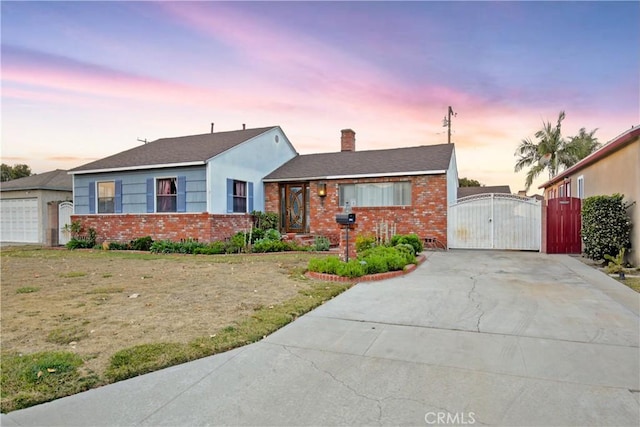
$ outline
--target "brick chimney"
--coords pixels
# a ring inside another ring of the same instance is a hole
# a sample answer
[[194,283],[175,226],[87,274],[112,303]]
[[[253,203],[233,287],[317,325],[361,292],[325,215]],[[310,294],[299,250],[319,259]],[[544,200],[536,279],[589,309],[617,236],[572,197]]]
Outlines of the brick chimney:
[[341,132],[341,151],[355,151],[355,132],[351,129],[342,129]]

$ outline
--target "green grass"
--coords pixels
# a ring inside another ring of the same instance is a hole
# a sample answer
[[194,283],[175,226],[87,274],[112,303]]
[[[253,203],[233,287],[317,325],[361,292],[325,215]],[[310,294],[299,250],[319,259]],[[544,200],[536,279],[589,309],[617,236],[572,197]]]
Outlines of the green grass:
[[617,280],[621,283],[627,286],[633,290],[639,293],[640,293],[640,277],[631,277],[627,276],[625,280],[615,279]]
[[32,293],[37,292],[41,289],[38,287],[26,286],[28,287],[22,287],[17,289],[16,292],[17,293],[21,294],[24,293]]
[[12,354],[3,354],[0,364],[1,387],[1,409],[3,413],[31,406],[83,391],[98,385],[99,379],[93,374],[82,375],[78,369],[83,364],[83,360],[78,356],[69,352],[42,352],[28,355]]
[[227,326],[211,336],[198,338],[188,343],[174,343],[170,342],[139,345],[122,350],[113,355],[105,374],[109,381],[118,381],[196,359],[223,352],[251,343],[258,341],[316,307],[347,289],[351,285],[339,283],[315,283],[309,289],[301,291],[299,295],[281,304],[276,305],[271,308],[259,308],[249,317],[233,325]]
[[103,294],[120,293],[124,292],[124,287],[99,287],[91,289],[86,293],[89,294]]

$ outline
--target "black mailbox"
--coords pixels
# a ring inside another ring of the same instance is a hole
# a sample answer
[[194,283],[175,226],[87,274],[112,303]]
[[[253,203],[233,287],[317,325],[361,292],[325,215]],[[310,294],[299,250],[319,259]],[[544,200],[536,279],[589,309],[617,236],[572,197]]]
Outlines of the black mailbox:
[[337,214],[335,219],[338,224],[345,225],[354,224],[356,221],[356,214],[354,213],[349,213],[347,214]]

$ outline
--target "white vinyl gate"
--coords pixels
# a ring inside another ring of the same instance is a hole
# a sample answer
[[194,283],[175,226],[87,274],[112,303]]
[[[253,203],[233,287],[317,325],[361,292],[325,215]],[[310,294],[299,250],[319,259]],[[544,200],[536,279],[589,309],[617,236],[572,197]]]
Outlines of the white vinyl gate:
[[465,197],[458,200],[456,204],[449,207],[448,224],[448,248],[522,250],[530,250],[539,251],[541,247],[541,201],[509,194],[490,193]]
[[65,245],[70,239],[70,231],[65,227],[71,224],[71,216],[73,213],[73,202],[61,202],[58,207],[58,245]]

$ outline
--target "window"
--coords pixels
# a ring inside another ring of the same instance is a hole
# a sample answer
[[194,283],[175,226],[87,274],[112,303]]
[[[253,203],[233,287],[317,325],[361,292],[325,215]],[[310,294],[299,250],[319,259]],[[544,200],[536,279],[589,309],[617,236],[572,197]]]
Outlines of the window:
[[233,180],[233,205],[232,212],[238,213],[242,213],[247,212],[247,193],[246,182],[235,180]]
[[97,203],[97,213],[115,213],[115,181],[109,181],[107,182],[97,182],[97,190],[98,194]]
[[563,184],[558,187],[558,197],[561,198],[565,196],[565,188],[564,184]]
[[582,175],[577,178],[577,197],[581,199],[585,198],[584,197],[584,179],[583,175]]
[[564,185],[565,185],[565,196],[567,197],[571,197],[571,181],[567,181]]
[[397,206],[407,206],[411,205],[411,184],[408,180],[401,182],[388,182],[374,183],[352,184],[344,184],[339,186],[339,202],[340,206],[345,206],[346,202],[350,202],[355,201],[355,206],[366,207]]
[[177,212],[177,191],[176,178],[159,178],[156,182],[156,202],[157,212]]

